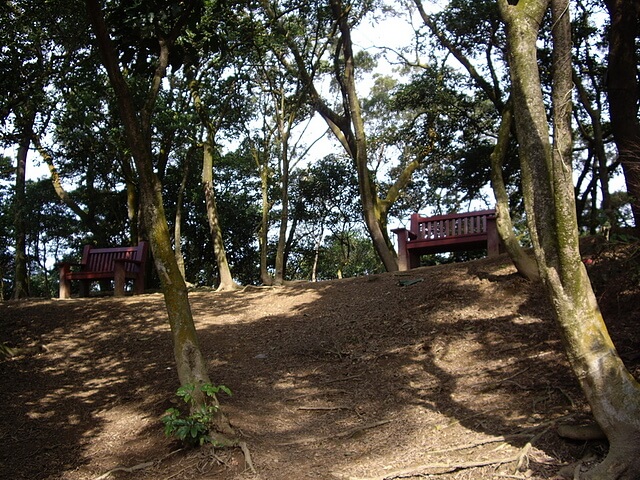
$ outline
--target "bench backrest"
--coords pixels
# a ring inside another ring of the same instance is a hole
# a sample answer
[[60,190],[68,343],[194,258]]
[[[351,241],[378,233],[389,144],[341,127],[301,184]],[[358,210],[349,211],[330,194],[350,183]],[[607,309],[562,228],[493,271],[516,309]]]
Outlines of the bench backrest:
[[417,236],[416,240],[427,240],[451,237],[475,236],[480,235],[487,236],[488,228],[487,230],[488,220],[495,219],[495,210],[482,210],[482,211],[425,217],[418,214],[413,214],[411,218],[411,231]]
[[[137,246],[131,247],[99,248],[95,248],[90,245],[84,247],[82,259],[83,266],[83,270],[95,272],[113,272],[115,269],[114,261],[117,259],[125,259],[137,261],[144,265],[147,254],[147,242],[140,242]],[[140,266],[134,263],[129,262],[125,262],[124,266],[127,272],[139,272]]]

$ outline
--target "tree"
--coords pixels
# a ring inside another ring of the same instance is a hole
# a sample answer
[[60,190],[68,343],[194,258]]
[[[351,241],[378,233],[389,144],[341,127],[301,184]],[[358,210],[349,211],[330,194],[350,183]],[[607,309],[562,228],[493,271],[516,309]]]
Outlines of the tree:
[[[227,101],[219,109],[215,119],[209,114],[202,100],[195,76],[189,70],[189,87],[195,108],[206,131],[204,140],[202,144],[203,156],[201,181],[205,195],[207,216],[214,247],[214,252],[220,277],[218,291],[228,291],[236,289],[237,285],[233,279],[224,244],[222,228],[221,228],[214,186],[214,157],[216,153],[216,135],[226,117],[230,115],[231,107]],[[228,90],[234,89],[235,80],[230,78]],[[232,95],[228,91],[226,97],[229,101]]]
[[[273,29],[274,43],[273,50],[284,67],[303,82],[311,105],[326,123],[352,161],[358,178],[360,200],[363,207],[363,218],[376,252],[388,271],[395,271],[398,267],[396,255],[390,240],[387,227],[389,211],[411,179],[413,172],[419,167],[421,158],[415,158],[408,162],[395,178],[393,183],[384,193],[380,187],[371,165],[376,160],[371,158],[364,116],[357,86],[358,68],[371,64],[370,56],[355,51],[351,36],[352,30],[370,10],[371,5],[367,3],[345,4],[339,0],[331,0],[328,6],[321,4],[301,4],[296,6],[296,14],[280,11],[267,2],[262,2],[264,13]],[[328,71],[339,93],[338,103],[334,108],[321,94],[317,87],[318,77]],[[289,50],[283,51],[282,44]]]
[[[297,226],[296,247],[304,253],[306,268],[298,268],[299,278],[306,278],[312,281],[336,277],[341,278],[346,266],[353,258],[351,254],[355,238],[354,232],[363,233],[361,207],[358,201],[358,187],[357,180],[347,158],[331,154],[297,172],[292,193],[292,206],[291,213]],[[329,248],[325,248],[326,238],[332,239]],[[326,253],[332,257],[330,261],[325,260]]]
[[[159,52],[151,76],[145,101],[139,109],[136,98],[121,69],[118,53],[110,36],[101,5],[99,0],[87,0],[88,13],[102,58],[117,99],[129,147],[135,162],[140,186],[142,218],[150,243],[155,266],[161,281],[170,324],[173,336],[174,352],[179,380],[182,386],[194,385],[195,408],[205,405],[205,397],[201,389],[202,385],[211,383],[203,356],[199,347],[185,283],[172,250],[167,220],[165,215],[160,182],[153,168],[153,156],[151,148],[151,132],[154,108],[168,65],[172,48],[188,22],[197,18],[197,2],[191,2],[165,10],[174,14],[165,19],[165,23],[153,24],[156,17],[139,5],[126,6],[122,12],[112,11],[111,15],[124,14],[130,22],[131,17],[141,19],[143,24],[153,32]],[[222,435],[232,434],[233,430],[222,411],[218,409],[214,425]],[[219,442],[229,443],[228,439],[222,437]],[[145,33],[145,29],[141,27],[140,32]],[[143,52],[137,52],[143,57]]]
[[640,122],[638,118],[639,99],[638,88],[638,64],[636,40],[639,34],[640,4],[634,0],[604,0],[610,15],[610,30],[607,86],[612,128],[620,160],[624,171],[627,189],[632,198],[632,205],[636,226],[640,225]]
[[[508,166],[515,163],[510,145],[514,127],[513,122],[512,104],[504,92],[502,76],[498,73],[501,69],[499,62],[505,48],[499,13],[494,2],[489,1],[469,2],[462,0],[451,2],[448,8],[435,17],[428,14],[420,0],[414,0],[421,18],[441,46],[457,59],[467,73],[478,93],[488,99],[501,119],[500,126],[496,134],[496,141],[490,156],[490,175],[492,187],[496,201],[497,223],[498,232],[509,255],[520,274],[531,280],[538,280],[537,268],[534,262],[521,246],[514,232],[507,186]],[[484,64],[477,65],[478,58],[484,60]],[[478,28],[479,22],[483,27]]]
[[594,416],[609,440],[609,453],[603,462],[586,474],[585,478],[593,480],[636,480],[640,466],[640,385],[626,369],[614,347],[601,314],[579,251],[577,222],[571,172],[571,89],[571,30],[569,18],[568,0],[551,0],[553,47],[553,144],[549,139],[549,130],[538,68],[536,44],[540,26],[549,5],[549,0],[521,0],[517,2],[497,0],[507,29],[509,67],[514,105],[514,115],[522,168],[523,187],[529,227],[540,274],[553,307],[571,366],[591,407]]

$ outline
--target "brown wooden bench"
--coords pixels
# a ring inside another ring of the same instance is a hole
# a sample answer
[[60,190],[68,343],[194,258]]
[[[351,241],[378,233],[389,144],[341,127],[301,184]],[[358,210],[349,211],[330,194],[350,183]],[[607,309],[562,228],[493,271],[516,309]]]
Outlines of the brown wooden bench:
[[399,228],[391,230],[398,236],[398,258],[400,271],[420,267],[420,255],[487,248],[489,257],[500,253],[500,242],[496,226],[495,210],[484,210],[472,212],[425,217],[417,213],[412,214],[409,229]]
[[114,279],[114,296],[122,296],[125,292],[125,284],[127,279],[133,279],[133,294],[140,294],[144,292],[145,286],[144,274],[148,251],[148,242],[140,242],[136,247],[96,248],[90,245],[86,245],[83,250],[82,259],[80,263],[63,262],[59,264],[60,270],[60,277],[59,298],[69,298],[71,294],[71,280],[80,280],[80,287],[79,296],[84,297],[89,295],[91,283],[94,281]]

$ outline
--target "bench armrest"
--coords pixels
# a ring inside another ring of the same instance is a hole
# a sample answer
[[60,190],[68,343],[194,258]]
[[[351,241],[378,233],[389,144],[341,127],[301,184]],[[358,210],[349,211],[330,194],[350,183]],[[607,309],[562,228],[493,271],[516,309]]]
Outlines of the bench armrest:
[[414,240],[418,238],[417,234],[407,228],[401,227],[400,228],[392,229],[392,232],[401,237],[405,238],[409,240]]
[[55,264],[55,267],[59,268],[61,274],[65,274],[70,273],[73,271],[81,271],[86,264],[79,262],[59,262]]

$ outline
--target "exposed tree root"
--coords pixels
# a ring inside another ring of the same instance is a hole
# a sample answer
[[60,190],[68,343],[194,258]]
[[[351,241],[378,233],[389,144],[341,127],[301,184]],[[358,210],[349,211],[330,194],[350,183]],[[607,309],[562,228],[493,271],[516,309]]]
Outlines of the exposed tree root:
[[92,480],[102,480],[106,479],[114,473],[117,472],[123,472],[130,473],[148,468],[159,463],[173,455],[183,450],[184,449],[178,449],[166,455],[158,460],[151,461],[145,462],[129,467],[117,467],[108,471]]
[[419,464],[406,468],[392,471],[380,476],[370,477],[348,477],[349,480],[390,480],[422,475],[441,475],[465,469],[476,468],[493,465],[499,465],[518,461],[520,454],[514,456],[500,459],[495,459],[483,461],[471,462],[449,463],[440,462]]
[[[120,472],[132,473],[141,470],[157,465],[174,454],[184,450],[182,449],[178,449],[157,460],[145,462],[129,467],[116,467],[93,479],[94,480],[104,480],[110,477],[113,473]],[[246,466],[254,475],[256,472],[249,449],[244,441],[225,439],[226,444],[223,447],[235,447],[240,448],[245,459]],[[195,466],[199,462],[195,462],[179,472],[179,473]],[[224,464],[225,462],[215,455],[212,456],[220,463]],[[222,441],[222,438],[216,438],[216,441]]]
[[602,430],[596,423],[586,425],[560,425],[557,430],[558,435],[563,438],[580,441],[601,440],[606,440],[606,436]]
[[[422,475],[442,475],[461,470],[483,467],[491,465],[499,465],[511,463],[515,463],[514,474],[520,470],[528,466],[529,458],[529,454],[534,442],[538,440],[552,428],[548,426],[543,431],[532,437],[518,453],[519,454],[510,457],[480,461],[452,463],[437,462],[420,464],[409,467],[388,472],[380,476],[370,477],[348,477],[348,480],[390,480]],[[461,446],[454,449],[450,449],[432,452],[430,453],[445,453],[449,451],[473,448],[486,444],[505,441],[511,438],[523,437],[520,433],[516,435],[496,437]],[[512,478],[518,478],[513,475]]]

